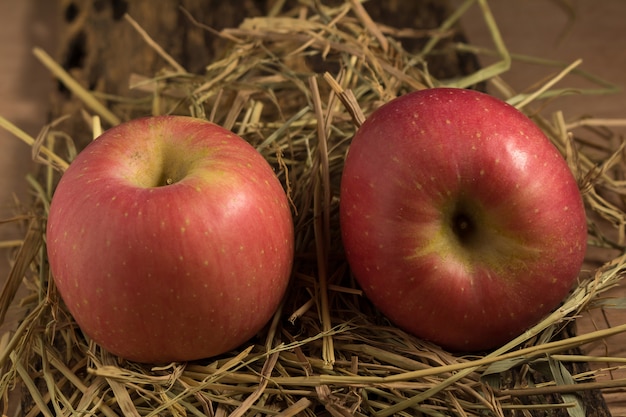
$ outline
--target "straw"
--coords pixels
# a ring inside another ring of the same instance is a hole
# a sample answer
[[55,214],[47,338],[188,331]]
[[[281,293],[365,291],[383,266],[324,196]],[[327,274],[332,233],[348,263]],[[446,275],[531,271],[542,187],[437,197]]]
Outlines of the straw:
[[[78,151],[70,134],[57,121],[46,126],[35,140],[1,117],[0,125],[33,149],[35,159],[44,164],[42,171],[27,180],[33,195],[26,214],[10,219],[25,226],[24,238],[0,243],[14,251],[12,272],[0,297],[0,317],[17,304],[29,311],[19,324],[0,339],[0,391],[5,402],[16,386],[33,405],[24,415],[184,415],[239,416],[259,414],[280,416],[351,415],[449,415],[466,416],[501,415],[515,411],[527,415],[567,410],[570,415],[581,415],[584,407],[576,393],[626,389],[626,378],[601,378],[607,372],[626,367],[625,358],[584,353],[586,347],[626,332],[626,324],[572,336],[563,331],[594,309],[624,308],[625,299],[606,299],[606,292],[620,284],[626,270],[626,226],[623,145],[606,131],[626,124],[620,119],[575,118],[558,111],[547,117],[539,111],[548,100],[567,100],[569,77],[583,76],[595,87],[575,90],[580,94],[609,94],[616,87],[586,72],[580,59],[570,64],[509,53],[486,0],[466,0],[436,29],[393,28],[376,23],[360,2],[350,0],[334,8],[306,1],[293,10],[285,10],[286,2],[277,1],[268,16],[246,19],[239,27],[216,31],[204,25],[183,9],[183,16],[196,26],[231,44],[202,74],[190,74],[129,15],[124,19],[146,43],[165,60],[167,67],[155,74],[133,74],[131,85],[139,98],[118,97],[87,91],[39,48],[34,53],[85,104],[79,116],[92,127],[92,138],[103,132],[100,120],[112,126],[125,120],[100,102],[122,102],[136,114],[186,114],[221,124],[249,141],[269,161],[287,192],[294,216],[296,253],[290,291],[263,333],[237,349],[206,360],[160,366],[134,363],[113,356],[84,336],[59,297],[47,266],[44,225],[56,181]],[[606,256],[603,265],[591,259],[578,284],[561,306],[512,341],[489,352],[466,355],[451,353],[392,326],[365,298],[353,280],[343,252],[338,224],[339,186],[344,159],[353,135],[370,113],[392,97],[432,86],[473,86],[483,81],[535,120],[566,159],[579,185],[588,210],[589,246]],[[435,79],[427,70],[431,57],[466,51],[498,57],[496,64],[452,79]],[[450,42],[461,16],[471,7],[480,8],[495,49]],[[506,71],[522,59],[545,68],[546,77],[522,94],[506,84]],[[399,37],[412,37],[424,45],[419,51],[404,50]],[[590,363],[592,369],[577,373],[569,364]],[[532,370],[542,370],[546,381],[538,383],[532,377]],[[583,129],[593,129],[593,141],[581,137]],[[18,289],[28,294],[17,300]]]

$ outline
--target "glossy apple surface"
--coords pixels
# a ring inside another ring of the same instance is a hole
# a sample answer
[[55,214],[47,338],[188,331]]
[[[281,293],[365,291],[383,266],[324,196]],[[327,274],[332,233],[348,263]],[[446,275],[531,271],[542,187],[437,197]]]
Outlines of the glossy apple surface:
[[451,350],[475,351],[496,347],[518,335],[557,306],[576,282],[585,255],[587,234],[585,211],[577,183],[562,156],[536,125],[518,110],[491,96],[469,90],[437,88],[408,94],[391,101],[375,111],[357,131],[348,153],[341,182],[340,219],[344,246],[353,274],[370,300],[394,323],[407,331]]
[[251,145],[232,133],[212,123],[183,116],[162,116],[137,119],[108,130],[80,153],[63,175],[53,196],[47,226],[47,248],[51,271],[61,296],[82,330],[105,349],[129,360],[157,363],[198,359],[216,355],[237,347],[255,335],[273,315],[284,293],[290,276],[293,254],[293,233],[292,218],[285,193],[269,164]]

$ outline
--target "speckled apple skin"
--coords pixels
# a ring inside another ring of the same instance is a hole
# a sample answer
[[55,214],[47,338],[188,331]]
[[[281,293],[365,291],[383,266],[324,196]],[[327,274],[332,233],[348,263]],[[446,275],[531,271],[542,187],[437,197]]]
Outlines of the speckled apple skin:
[[[351,269],[366,295],[392,322],[409,332],[451,350],[472,351],[494,348],[516,337],[556,307],[576,283],[585,254],[587,233],[585,210],[577,183],[561,154],[532,121],[513,107],[491,96],[471,90],[436,88],[408,94],[391,101],[374,112],[358,130],[349,148],[341,183],[340,216],[343,242]],[[456,240],[450,224],[452,213],[460,209],[468,212],[480,234],[470,246]]]
[[[237,347],[255,335],[273,315],[285,291],[290,277],[293,255],[293,224],[286,194],[269,164],[251,145],[229,131],[209,122],[183,116],[162,116],[136,119],[108,130],[80,153],[63,175],[53,196],[47,226],[47,251],[52,275],[65,304],[82,330],[108,351],[130,360],[157,363],[198,359],[217,355]],[[172,176],[173,184],[159,184],[165,168]]]

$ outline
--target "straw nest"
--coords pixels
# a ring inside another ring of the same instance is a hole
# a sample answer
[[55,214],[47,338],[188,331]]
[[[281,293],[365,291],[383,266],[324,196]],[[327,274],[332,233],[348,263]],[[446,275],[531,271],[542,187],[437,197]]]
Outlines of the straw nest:
[[[436,80],[429,74],[425,58],[437,51],[438,40],[447,37],[470,0],[437,30],[427,32],[387,27],[374,23],[355,0],[335,8],[312,6],[247,20],[240,26],[215,35],[231,41],[228,51],[201,74],[188,73],[128,17],[150,48],[155,48],[170,64],[158,73],[131,80],[140,98],[108,97],[109,107],[79,85],[40,49],[34,52],[64,84],[84,101],[83,116],[98,136],[102,118],[112,125],[138,114],[186,114],[215,121],[247,139],[272,163],[290,198],[295,219],[296,255],[291,288],[283,304],[263,333],[239,349],[216,358],[158,367],[127,362],[109,354],[84,337],[60,300],[46,266],[44,221],[56,180],[76,152],[72,138],[56,128],[58,120],[45,127],[38,138],[32,138],[2,118],[1,125],[32,146],[43,170],[28,183],[36,197],[16,220],[28,226],[15,254],[15,261],[1,300],[2,316],[17,302],[28,310],[20,324],[2,337],[0,362],[3,372],[0,388],[6,406],[16,391],[26,398],[24,415],[209,415],[345,416],[350,415],[500,415],[568,408],[570,415],[584,415],[584,405],[574,391],[626,386],[626,380],[595,379],[604,369],[576,374],[568,364],[579,361],[618,364],[624,360],[575,355],[572,349],[626,330],[625,325],[577,336],[561,332],[589,309],[610,306],[600,295],[620,282],[626,263],[623,253],[625,224],[622,149],[607,133],[607,125],[625,122],[580,119],[567,123],[560,111],[545,119],[535,110],[548,99],[573,91],[555,87],[577,73],[598,85],[588,93],[610,92],[613,87],[578,70],[579,61],[570,65],[548,62],[551,76],[523,95],[510,90],[500,76],[515,62],[505,47],[485,2],[479,2],[496,48],[488,50],[469,45],[452,45],[461,50],[497,56],[494,64],[456,80]],[[338,184],[350,139],[365,116],[382,103],[408,91],[441,85],[467,87],[481,82],[532,117],[565,156],[579,182],[588,210],[590,247],[613,259],[602,265],[589,261],[577,287],[557,310],[507,345],[481,355],[454,355],[394,328],[365,300],[350,276],[337,233]],[[403,37],[424,39],[424,50],[407,53],[400,44]],[[588,127],[584,140],[570,133]],[[26,296],[14,300],[17,290]]]

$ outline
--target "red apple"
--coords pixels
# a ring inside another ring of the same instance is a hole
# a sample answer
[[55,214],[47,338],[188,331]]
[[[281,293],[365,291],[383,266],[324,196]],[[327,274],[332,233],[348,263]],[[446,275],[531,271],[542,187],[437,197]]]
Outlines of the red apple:
[[356,133],[346,159],[341,183],[340,220],[347,259],[355,277],[366,295],[391,321],[408,332],[452,350],[476,351],[496,347],[514,338],[559,304],[571,289],[577,278],[586,250],[586,215],[577,183],[563,157],[537,126],[518,110],[489,95],[462,89],[437,88],[411,93],[395,99],[373,112]]
[[293,256],[293,225],[286,195],[269,164],[252,146],[236,135],[212,123],[183,116],[164,116],[137,119],[110,129],[84,149],[61,178],[51,203],[47,227],[47,248],[51,271],[61,296],[81,329],[105,349],[129,360],[158,363],[191,360],[213,356],[237,347],[255,335],[273,315],[284,293],[290,276]]

